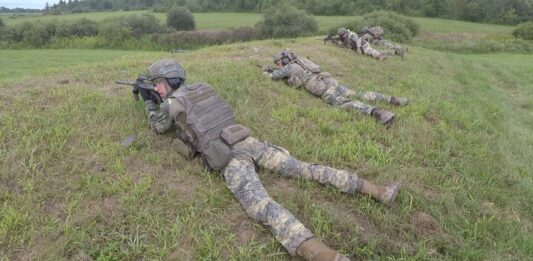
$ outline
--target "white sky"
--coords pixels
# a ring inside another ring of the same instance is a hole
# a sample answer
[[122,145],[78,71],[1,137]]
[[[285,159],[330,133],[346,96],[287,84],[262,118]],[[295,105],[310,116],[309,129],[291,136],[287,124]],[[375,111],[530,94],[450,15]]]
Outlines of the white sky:
[[17,7],[21,8],[42,9],[45,7],[46,2],[48,2],[50,6],[51,5],[52,5],[59,2],[59,0],[8,0],[0,0],[0,7],[5,6],[3,7],[10,8],[17,8]]

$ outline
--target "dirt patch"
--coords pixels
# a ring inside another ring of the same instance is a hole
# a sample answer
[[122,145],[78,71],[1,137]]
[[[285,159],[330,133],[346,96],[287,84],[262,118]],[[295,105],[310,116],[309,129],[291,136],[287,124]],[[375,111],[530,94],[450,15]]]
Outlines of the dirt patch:
[[362,235],[366,242],[369,236],[374,237],[380,233],[379,231],[373,222],[367,218],[364,214],[357,210],[349,209],[345,208],[341,208],[336,210],[331,210],[331,213],[336,213],[334,217],[336,221],[336,223],[340,224],[345,227],[351,227],[356,226],[359,235]]
[[287,194],[292,194],[295,190],[295,188],[288,183],[290,183],[288,179],[282,177],[278,177],[278,178],[274,180],[272,185],[270,186],[269,187],[275,190],[277,193],[278,194],[282,195]]
[[117,217],[122,210],[122,207],[120,203],[116,198],[112,197],[108,197],[96,202],[91,200],[87,205],[87,214],[90,216],[101,216],[101,217],[105,224],[109,226],[113,224],[113,220]]
[[417,237],[439,236],[443,233],[440,224],[430,215],[424,212],[418,211],[411,214],[410,221],[412,228],[415,233]]
[[65,208],[65,204],[61,202],[53,202],[45,204],[44,209],[45,212],[50,214],[57,218],[63,222],[66,220]]

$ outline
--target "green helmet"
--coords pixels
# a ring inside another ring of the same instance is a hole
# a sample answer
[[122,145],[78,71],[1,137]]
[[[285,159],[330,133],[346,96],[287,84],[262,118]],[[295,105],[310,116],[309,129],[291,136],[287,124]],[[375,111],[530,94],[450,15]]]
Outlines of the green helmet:
[[291,61],[295,59],[296,59],[296,55],[291,51],[289,50],[285,50],[283,51],[282,51],[273,56],[273,62],[276,63],[281,60],[283,65],[285,65],[289,63]]
[[349,31],[345,28],[343,27],[342,27],[338,29],[337,34],[337,35],[341,36],[345,34],[345,33]]
[[181,82],[185,82],[186,76],[185,71],[179,63],[172,59],[160,59],[153,63],[148,69],[148,79],[153,80],[159,78],[171,79],[176,78],[180,79]]

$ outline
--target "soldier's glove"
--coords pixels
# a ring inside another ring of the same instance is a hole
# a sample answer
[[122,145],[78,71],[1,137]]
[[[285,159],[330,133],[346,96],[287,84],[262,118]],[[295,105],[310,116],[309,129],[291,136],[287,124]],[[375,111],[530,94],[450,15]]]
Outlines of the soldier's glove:
[[140,88],[138,90],[142,97],[144,101],[151,100],[153,100],[152,95],[149,90],[144,89]]

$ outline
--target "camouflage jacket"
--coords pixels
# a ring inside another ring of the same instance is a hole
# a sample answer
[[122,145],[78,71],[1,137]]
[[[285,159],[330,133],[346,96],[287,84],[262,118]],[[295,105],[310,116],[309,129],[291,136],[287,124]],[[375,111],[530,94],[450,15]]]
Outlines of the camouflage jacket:
[[189,158],[193,156],[195,152],[191,145],[196,138],[194,132],[186,125],[186,114],[184,105],[179,101],[169,95],[168,95],[160,105],[159,108],[153,101],[149,100],[145,101],[145,107],[148,112],[148,115],[150,127],[154,133],[161,135],[167,133],[172,130],[176,129],[176,140],[179,153]]
[[300,65],[296,63],[289,63],[283,67],[274,71],[271,76],[271,79],[276,80],[286,80],[288,84],[296,88],[304,87],[306,90],[315,95],[320,96],[325,92],[329,85],[324,82],[325,76],[330,74],[326,72],[318,73],[313,73],[305,69]]

